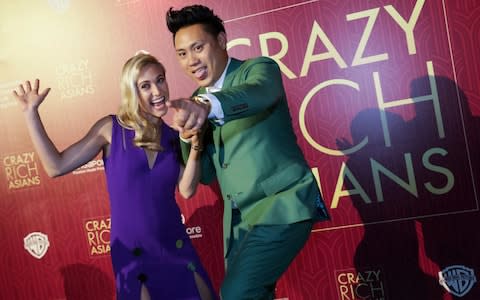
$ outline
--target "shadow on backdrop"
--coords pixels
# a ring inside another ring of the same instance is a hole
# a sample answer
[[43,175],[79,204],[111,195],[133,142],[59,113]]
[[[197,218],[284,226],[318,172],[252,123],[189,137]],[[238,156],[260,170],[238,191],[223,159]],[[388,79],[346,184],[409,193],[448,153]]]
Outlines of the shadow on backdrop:
[[[454,266],[455,273],[451,273],[449,288],[454,299],[473,300],[480,299],[480,286],[472,281],[474,275],[477,281],[480,273],[480,256],[478,255],[480,247],[480,237],[478,230],[480,223],[480,216],[478,208],[480,185],[480,119],[472,114],[467,97],[455,82],[448,78],[435,76],[439,94],[444,100],[441,105],[444,112],[446,143],[445,147],[448,151],[449,160],[450,164],[448,166],[455,176],[454,185],[445,205],[449,210],[458,212],[435,218],[427,218],[420,220],[423,232],[426,255],[431,260],[442,270]],[[417,95],[427,88],[429,77],[421,77],[411,83],[412,96]],[[421,123],[413,119],[412,123],[417,128],[421,127]],[[416,111],[421,113],[428,108],[417,106]],[[460,276],[463,280],[457,281],[455,276]],[[473,270],[474,274],[468,274],[469,270]],[[457,103],[456,108],[452,103]],[[436,184],[441,185],[441,181]]]
[[[411,84],[411,98],[433,95],[431,85],[434,81],[438,92],[437,108],[433,99],[415,102],[408,107],[399,107],[385,110],[367,109],[359,113],[351,123],[352,145],[344,139],[336,141],[339,149],[348,149],[368,136],[367,146],[348,156],[345,170],[352,175],[345,177],[345,188],[352,192],[350,197],[364,224],[364,237],[357,247],[354,258],[355,267],[358,273],[373,270],[378,270],[384,279],[368,294],[378,296],[384,293],[385,299],[402,299],[434,300],[443,299],[447,292],[439,283],[438,276],[432,276],[422,270],[419,259],[424,259],[438,266],[440,270],[452,265],[459,265],[478,270],[479,236],[474,232],[480,220],[474,186],[479,184],[472,177],[478,170],[479,159],[472,156],[478,156],[478,119],[474,118],[468,109],[468,103],[465,96],[452,80],[442,77],[426,77],[415,79]],[[479,289],[475,284],[462,299],[480,299]],[[414,110],[411,120],[405,120],[402,116],[413,106]],[[471,156],[467,155],[466,139]],[[456,288],[453,281],[452,289]]]
[[[402,177],[407,173],[405,163],[406,143],[399,141],[408,124],[397,114],[386,112],[386,117],[393,143],[391,147],[385,148],[384,137],[380,121],[380,112],[376,109],[368,109],[359,113],[354,119],[351,126],[353,143],[356,144],[366,136],[370,141],[365,147],[349,156],[345,165],[357,179],[357,185],[346,179],[346,189],[359,191],[350,196],[352,203],[357,210],[364,226],[364,235],[354,254],[354,263],[357,273],[376,272],[383,280],[377,280],[374,291],[357,291],[361,294],[375,296],[380,299],[402,300],[409,299],[416,300],[441,299],[442,292],[439,288],[435,278],[424,273],[419,266],[419,242],[417,237],[415,221],[405,218],[413,213],[412,208],[418,200],[393,181],[381,179],[381,191],[376,187],[372,169],[372,159],[394,173]],[[343,141],[338,143],[340,147],[352,147]],[[379,222],[381,224],[370,224]]]

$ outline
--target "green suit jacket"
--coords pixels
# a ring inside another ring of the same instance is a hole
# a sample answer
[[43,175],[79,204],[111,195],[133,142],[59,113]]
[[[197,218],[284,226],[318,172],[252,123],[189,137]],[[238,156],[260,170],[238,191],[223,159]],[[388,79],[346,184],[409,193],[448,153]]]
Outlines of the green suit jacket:
[[[324,220],[329,218],[315,179],[296,141],[279,67],[272,59],[264,57],[242,61],[232,58],[226,74],[225,80],[221,91],[213,93],[220,101],[224,114],[224,125],[219,125],[210,119],[205,136],[202,158],[202,183],[207,184],[217,177],[224,201],[224,249],[227,256],[231,229],[232,206],[235,205],[241,212],[245,228],[260,224],[265,225],[288,224],[310,219]],[[189,144],[181,143],[184,159],[188,158]],[[194,94],[202,93],[200,88]]]

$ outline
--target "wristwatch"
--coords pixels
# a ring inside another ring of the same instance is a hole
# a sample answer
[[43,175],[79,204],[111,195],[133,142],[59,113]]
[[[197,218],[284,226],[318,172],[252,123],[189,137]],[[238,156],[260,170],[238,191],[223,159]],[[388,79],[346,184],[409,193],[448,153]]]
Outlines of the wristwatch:
[[199,95],[191,97],[191,100],[198,104],[206,105],[208,109],[208,114],[210,113],[211,109],[211,102],[206,97],[198,96]]

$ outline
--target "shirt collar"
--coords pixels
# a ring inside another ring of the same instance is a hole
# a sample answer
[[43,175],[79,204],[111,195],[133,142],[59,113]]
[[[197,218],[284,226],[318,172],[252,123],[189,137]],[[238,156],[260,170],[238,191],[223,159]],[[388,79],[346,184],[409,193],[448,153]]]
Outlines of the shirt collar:
[[226,75],[227,70],[231,61],[231,59],[232,58],[228,57],[228,60],[225,68],[221,76],[220,77],[215,83],[212,87],[216,88],[217,89],[221,89],[223,86]]

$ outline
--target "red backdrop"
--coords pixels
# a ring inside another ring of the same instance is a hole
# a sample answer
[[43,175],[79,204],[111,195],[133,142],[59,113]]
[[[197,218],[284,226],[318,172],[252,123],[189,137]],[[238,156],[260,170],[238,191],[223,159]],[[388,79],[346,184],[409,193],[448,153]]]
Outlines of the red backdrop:
[[[271,56],[280,64],[298,141],[317,179],[332,216],[332,220],[316,225],[307,244],[277,286],[277,299],[369,299],[480,299],[477,277],[480,271],[479,250],[479,168],[480,62],[477,54],[480,41],[480,7],[476,0],[328,0],[229,1],[196,1],[213,8],[225,21],[231,55],[241,59],[261,55]],[[140,48],[158,56],[165,65],[172,98],[189,95],[195,86],[181,71],[176,61],[170,33],[166,29],[164,17],[168,7],[179,8],[194,1],[113,0],[105,1],[24,1],[3,2],[0,7],[0,126],[5,129],[0,146],[0,232],[2,239],[0,262],[0,299],[114,299],[114,289],[109,252],[109,206],[101,158],[95,159],[71,174],[55,179],[49,178],[43,170],[28,135],[21,111],[9,93],[23,80],[41,78],[43,87],[52,87],[52,91],[40,110],[47,130],[58,148],[62,149],[83,136],[94,121],[106,114],[115,113],[119,102],[119,75],[123,63]],[[187,229],[216,287],[220,286],[223,275],[221,232],[222,203],[216,186],[202,188],[192,200],[187,201],[178,196]]]

